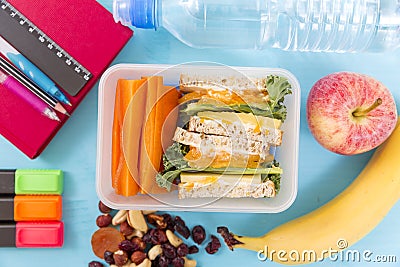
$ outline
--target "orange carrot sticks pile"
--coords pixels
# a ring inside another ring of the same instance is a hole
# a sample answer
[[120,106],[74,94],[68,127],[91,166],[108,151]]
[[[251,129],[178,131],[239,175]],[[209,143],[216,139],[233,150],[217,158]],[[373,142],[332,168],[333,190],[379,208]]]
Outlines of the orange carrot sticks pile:
[[179,92],[173,87],[164,86],[162,77],[158,76],[151,77],[144,77],[139,80],[119,80],[117,85],[115,101],[112,142],[112,185],[117,194],[125,196],[133,196],[139,192],[144,193],[158,194],[167,192],[163,189],[159,188],[155,181],[155,177],[160,168],[162,162],[163,148],[167,148],[172,141],[173,131],[176,127]]

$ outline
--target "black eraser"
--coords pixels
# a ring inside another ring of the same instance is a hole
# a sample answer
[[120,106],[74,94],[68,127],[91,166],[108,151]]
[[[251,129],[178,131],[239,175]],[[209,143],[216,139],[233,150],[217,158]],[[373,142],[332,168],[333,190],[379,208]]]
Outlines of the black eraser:
[[15,170],[0,170],[0,194],[14,194],[15,190]]
[[[0,197],[0,221],[13,221],[14,219],[14,198],[13,196],[3,197],[4,196]],[[1,234],[0,237],[1,239]]]
[[16,224],[11,222],[7,223],[0,223],[0,247],[16,247]]

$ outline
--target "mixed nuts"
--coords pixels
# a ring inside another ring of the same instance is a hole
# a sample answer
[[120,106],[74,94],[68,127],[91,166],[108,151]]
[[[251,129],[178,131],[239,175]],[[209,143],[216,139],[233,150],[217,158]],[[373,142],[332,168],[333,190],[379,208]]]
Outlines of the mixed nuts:
[[[206,233],[204,228],[198,224],[191,231],[180,216],[174,217],[167,213],[160,214],[155,211],[125,210],[114,211],[100,201],[98,205],[99,210],[102,214],[96,218],[96,225],[100,228],[93,233],[91,242],[93,251],[95,255],[102,259],[111,267],[195,267],[198,263],[194,260],[186,257],[199,252],[199,248],[195,245],[189,246],[183,241],[191,236],[195,244],[201,245],[206,238]],[[210,235],[211,240],[207,245],[205,249],[207,253],[212,254],[216,253],[222,244],[216,236]],[[104,267],[104,264],[99,261],[93,261],[89,263],[89,267]]]

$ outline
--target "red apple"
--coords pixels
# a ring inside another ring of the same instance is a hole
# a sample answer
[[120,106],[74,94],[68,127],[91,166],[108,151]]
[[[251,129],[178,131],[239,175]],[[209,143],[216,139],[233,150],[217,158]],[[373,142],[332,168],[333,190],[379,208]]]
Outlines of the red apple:
[[397,114],[396,105],[392,95],[388,89],[380,82],[373,78],[362,74],[347,72],[339,72],[325,76],[315,83],[310,92],[308,97],[306,111],[307,121],[312,134],[321,145],[331,151],[340,154],[349,155],[361,153],[368,151],[376,147],[385,141],[394,129],[397,121]]

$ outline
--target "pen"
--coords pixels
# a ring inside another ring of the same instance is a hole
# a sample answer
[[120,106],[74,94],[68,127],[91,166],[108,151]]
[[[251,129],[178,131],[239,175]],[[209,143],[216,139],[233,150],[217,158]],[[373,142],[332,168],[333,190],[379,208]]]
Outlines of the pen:
[[62,219],[62,196],[60,195],[0,195],[0,222],[9,221],[58,221]]
[[0,247],[34,248],[40,248],[44,247],[48,248],[53,247],[62,247],[64,240],[64,226],[63,222],[59,221],[47,221],[45,222],[0,222]]
[[6,75],[4,72],[0,71],[0,84],[7,88],[22,99],[24,100],[41,113],[53,120],[60,121],[60,120],[56,113],[50,108],[43,101],[38,98],[29,90],[15,79],[11,76]]
[[1,69],[9,75],[13,77],[27,88],[38,97],[51,107],[60,112],[64,114],[69,116],[68,112],[67,112],[63,106],[52,97],[46,93],[39,87],[34,83],[24,74],[17,68],[2,57],[0,55],[0,65]]
[[46,92],[54,97],[61,102],[71,106],[70,102],[60,89],[58,89],[54,82],[37,67],[8,43],[5,39],[0,36],[0,50],[3,55],[7,58],[27,76],[40,87]]

